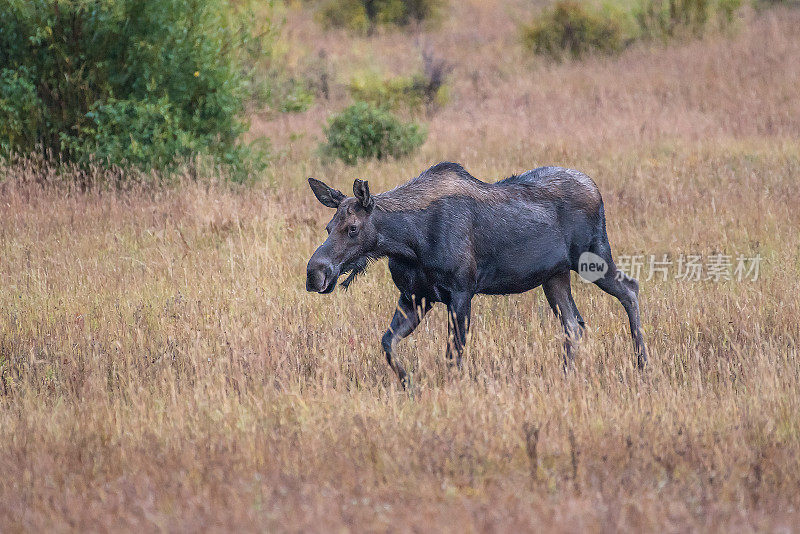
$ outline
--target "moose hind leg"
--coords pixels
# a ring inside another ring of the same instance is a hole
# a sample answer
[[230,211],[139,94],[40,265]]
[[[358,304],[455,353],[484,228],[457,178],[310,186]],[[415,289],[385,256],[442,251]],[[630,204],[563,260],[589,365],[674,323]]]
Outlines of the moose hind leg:
[[637,364],[640,369],[645,368],[647,361],[647,356],[641,326],[638,295],[639,285],[635,279],[616,269],[613,262],[609,262],[609,268],[604,277],[594,283],[607,293],[618,299],[623,306],[628,316],[632,338],[637,359]]
[[403,387],[406,388],[408,384],[407,374],[404,368],[394,355],[394,347],[397,342],[411,334],[421,321],[424,316],[430,309],[431,305],[426,302],[418,306],[414,306],[414,300],[401,294],[394,315],[387,330],[382,337],[382,346],[386,356],[387,361],[390,366],[397,375]]
[[579,315],[572,299],[570,283],[570,275],[569,270],[554,276],[544,282],[543,287],[544,293],[551,308],[562,324],[566,337],[564,346],[565,350],[564,365],[567,370],[574,360],[574,355],[582,329],[582,320],[578,320]]
[[571,304],[579,326],[578,333],[578,337],[581,337],[585,329],[585,322],[578,309],[576,305],[570,290],[569,299]]

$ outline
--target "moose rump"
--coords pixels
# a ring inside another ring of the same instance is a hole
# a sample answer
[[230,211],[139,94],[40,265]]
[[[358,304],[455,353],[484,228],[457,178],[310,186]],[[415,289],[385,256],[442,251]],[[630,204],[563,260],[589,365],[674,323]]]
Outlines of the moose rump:
[[582,172],[558,167],[543,167],[493,183],[480,182],[458,164],[446,162],[435,165],[412,180],[386,193],[371,195],[366,181],[356,180],[352,198],[312,178],[308,182],[320,202],[337,210],[327,228],[329,236],[308,262],[307,290],[327,293],[333,290],[340,275],[349,273],[343,285],[348,286],[372,259],[387,257],[392,278],[400,293],[397,310],[381,342],[388,361],[405,385],[406,372],[394,355],[394,344],[411,333],[434,303],[443,302],[448,308],[449,334],[446,355],[459,365],[470,323],[471,299],[475,294],[507,294],[524,292],[542,285],[548,302],[565,329],[565,366],[572,362],[574,350],[585,325],[570,292],[570,270],[578,271],[582,254],[589,252],[606,264],[603,274],[593,283],[619,300],[628,314],[638,365],[644,368],[646,357],[639,316],[638,282],[616,269],[606,232],[603,202],[596,184]]

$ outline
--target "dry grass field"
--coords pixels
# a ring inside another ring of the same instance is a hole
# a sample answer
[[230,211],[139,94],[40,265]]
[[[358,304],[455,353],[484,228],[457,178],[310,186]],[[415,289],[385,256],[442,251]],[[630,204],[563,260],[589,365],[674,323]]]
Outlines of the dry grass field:
[[[261,182],[237,188],[207,180],[161,189],[75,192],[29,184],[33,170],[21,164],[0,171],[0,531],[520,531],[793,531],[800,528],[800,235],[800,10],[748,11],[734,34],[669,45],[637,45],[617,57],[553,64],[528,56],[519,45],[515,24],[529,12],[529,2],[470,2],[455,2],[440,30],[415,35],[390,32],[367,38],[319,30],[309,13],[290,9],[284,33],[294,62],[325,48],[333,81],[331,98],[298,115],[253,113],[252,131],[271,137],[277,156]],[[349,290],[326,295],[305,293],[305,263],[323,238],[330,212],[315,201],[304,180],[313,175],[347,191],[354,178],[368,178],[375,193],[397,185],[442,159],[461,162],[477,177],[490,181],[544,164],[557,164],[584,170],[596,180],[605,198],[609,237],[617,255],[725,254],[763,257],[758,280],[688,281],[642,275],[641,306],[651,365],[637,372],[623,308],[598,288],[574,282],[575,299],[589,326],[572,374],[561,371],[561,330],[539,290],[511,297],[477,297],[463,371],[449,370],[443,358],[447,327],[440,307],[397,350],[414,375],[413,397],[399,389],[378,344],[397,300],[384,260]],[[415,68],[423,45],[453,62],[451,103],[427,120],[430,138],[418,153],[402,160],[365,162],[354,167],[322,162],[315,152],[326,116],[348,103],[342,86],[357,69],[376,67],[399,74]]]

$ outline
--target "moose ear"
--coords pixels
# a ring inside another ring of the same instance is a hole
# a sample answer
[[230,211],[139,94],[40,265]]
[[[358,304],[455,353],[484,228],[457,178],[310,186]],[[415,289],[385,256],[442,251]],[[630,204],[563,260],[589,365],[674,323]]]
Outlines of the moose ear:
[[358,199],[361,204],[366,210],[370,211],[374,205],[374,200],[370,194],[369,189],[368,182],[357,179],[354,181],[353,188],[354,196]]
[[323,182],[319,180],[309,177],[308,181],[312,191],[321,204],[331,208],[337,208],[341,202],[345,197],[345,195],[339,191],[330,187]]

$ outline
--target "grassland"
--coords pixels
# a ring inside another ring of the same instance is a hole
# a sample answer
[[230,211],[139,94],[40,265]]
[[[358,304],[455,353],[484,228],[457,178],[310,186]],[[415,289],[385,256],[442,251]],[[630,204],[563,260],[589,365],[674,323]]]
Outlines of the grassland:
[[[441,29],[415,36],[454,63],[451,104],[427,119],[431,136],[418,154],[398,161],[366,162],[352,168],[320,161],[315,152],[325,117],[348,102],[343,85],[354,70],[376,65],[399,74],[415,68],[415,40],[399,32],[361,38],[334,31],[321,33],[309,13],[290,9],[284,37],[297,64],[325,48],[333,81],[331,98],[298,115],[252,114],[252,131],[270,135],[279,155],[261,183],[241,189],[204,180],[164,189],[73,193],[29,183],[35,171],[24,165],[4,167],[0,182],[0,531],[84,530],[533,531],[792,531],[800,524],[800,296],[800,190],[800,11],[777,9],[745,15],[736,34],[671,45],[637,45],[619,57],[553,65],[524,55],[514,25],[526,13],[523,2],[467,2],[455,4]],[[618,303],[595,288],[575,282],[575,298],[589,326],[574,374],[561,373],[559,329],[539,290],[518,296],[476,298],[464,371],[448,370],[443,358],[446,330],[444,312],[437,308],[398,351],[414,375],[414,397],[400,390],[378,347],[396,298],[385,264],[376,264],[352,290],[324,296],[304,292],[305,262],[323,237],[329,214],[309,193],[304,178],[312,174],[345,190],[355,177],[369,179],[373,192],[390,188],[443,158],[461,162],[476,176],[489,180],[552,162],[592,174],[604,195],[612,245],[618,254],[760,254],[764,259],[758,281],[642,281],[642,311],[652,364],[644,374],[636,371],[624,313]]]

